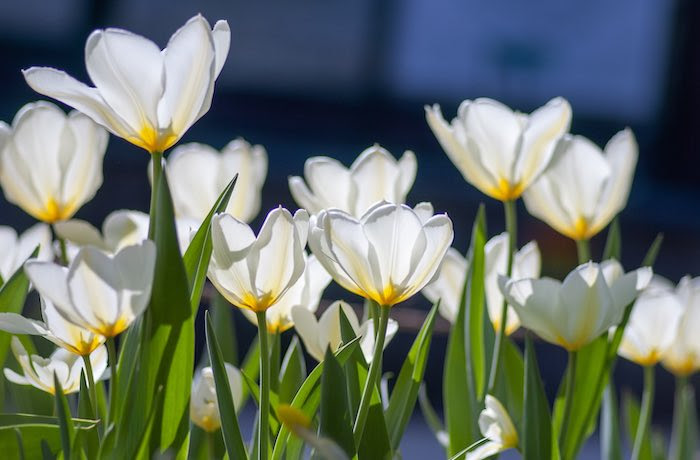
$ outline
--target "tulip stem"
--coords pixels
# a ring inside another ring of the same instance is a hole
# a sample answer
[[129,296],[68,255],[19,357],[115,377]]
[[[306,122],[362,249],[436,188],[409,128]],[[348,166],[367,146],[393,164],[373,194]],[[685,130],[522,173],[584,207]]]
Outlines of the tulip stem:
[[153,152],[151,155],[153,168],[152,171],[152,180],[150,204],[149,228],[148,235],[149,239],[153,240],[155,237],[156,209],[157,201],[157,192],[158,186],[162,172],[162,164],[163,152]]
[[564,440],[567,435],[567,433],[570,422],[573,403],[574,388],[575,384],[577,360],[577,351],[569,351],[566,374],[565,391],[565,402],[560,435],[560,446],[564,446]]
[[117,389],[118,385],[117,374],[118,367],[117,366],[117,357],[115,341],[114,337],[110,337],[106,340],[106,344],[108,353],[108,361],[111,373],[109,391],[109,408],[107,414],[107,427],[110,423],[115,414],[116,409]]
[[256,312],[257,318],[260,352],[260,395],[258,433],[258,458],[262,460],[267,460],[269,423],[270,372],[268,337],[266,314],[266,310]]
[[[502,306],[500,316],[500,321],[495,340],[494,348],[487,389],[489,394],[493,394],[497,380],[500,363],[502,356],[502,343],[505,337],[507,317],[507,303],[504,299]],[[509,277],[512,275],[513,259],[517,243],[517,216],[515,200],[503,201],[504,207],[506,231],[508,234],[508,246],[507,269],[506,275]]]
[[647,439],[650,425],[654,395],[655,378],[654,365],[644,366],[644,385],[641,409],[635,437],[631,459],[639,460],[644,440]]
[[578,258],[578,263],[583,264],[591,260],[590,244],[588,239],[582,239],[580,240],[575,240],[576,242]]
[[96,389],[94,380],[94,376],[92,366],[89,355],[83,355],[82,357],[84,364],[84,369],[86,376],[88,384],[88,389],[89,397],[92,407],[93,412],[96,417],[98,413]]
[[69,263],[68,259],[66,242],[64,238],[60,237],[58,239],[60,250],[60,258],[61,264],[67,266]]
[[353,432],[356,445],[359,445],[361,439],[364,431],[373,392],[376,386],[380,368],[390,310],[391,306],[379,306],[379,324],[376,337],[373,358],[364,387],[354,426]]
[[670,453],[669,458],[673,460],[681,460],[687,456],[689,452],[684,452],[688,428],[689,411],[694,409],[694,402],[690,395],[691,389],[688,384],[688,376],[677,376],[675,385],[674,409]]

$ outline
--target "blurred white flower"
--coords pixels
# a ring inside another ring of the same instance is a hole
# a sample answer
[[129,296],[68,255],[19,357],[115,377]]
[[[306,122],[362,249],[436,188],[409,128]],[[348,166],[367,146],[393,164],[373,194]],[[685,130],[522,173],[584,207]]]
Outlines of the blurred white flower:
[[290,191],[297,204],[312,214],[316,214],[325,209],[335,208],[346,212],[357,218],[361,217],[368,208],[380,201],[386,201],[399,204],[404,203],[407,195],[415,179],[417,166],[415,155],[410,151],[406,151],[398,161],[385,149],[376,144],[362,152],[348,169],[336,160],[328,157],[312,157],[306,160],[304,168],[305,183],[301,177],[295,176],[289,178]]
[[556,141],[569,129],[572,108],[564,98],[556,98],[528,115],[513,111],[506,106],[492,99],[481,98],[473,101],[467,99],[460,105],[457,116],[450,124],[444,119],[439,105],[425,106],[427,121],[445,152],[462,174],[465,180],[490,197],[503,201],[517,199],[539,176],[548,167]]
[[[251,145],[243,139],[236,139],[227,144],[220,153],[210,146],[197,143],[184,144],[175,148],[165,163],[165,168],[171,188],[171,192],[176,215],[200,222],[204,220],[221,193],[237,172],[239,176],[225,212],[244,222],[251,222],[260,211],[262,187],[266,178],[268,161],[265,149],[259,145]],[[152,179],[149,166],[149,178]]]
[[230,31],[227,21],[218,21],[213,29],[201,15],[193,17],[171,37],[166,48],[162,50],[153,42],[143,37],[124,30],[111,28],[93,31],[87,40],[85,48],[85,61],[88,75],[96,87],[91,87],[56,69],[43,67],[33,67],[23,71],[26,81],[35,91],[58,100],[81,111],[114,134],[152,153],[166,150],[178,141],[188,128],[210,109],[215,81],[225,63],[230,41]]
[[700,277],[693,278],[686,276],[681,279],[675,290],[675,294],[683,309],[679,325],[672,343],[663,355],[662,365],[676,375],[681,376],[689,375],[700,369],[700,335],[698,331],[700,327]]
[[588,239],[600,232],[626,205],[638,157],[638,147],[631,129],[626,129],[617,133],[606,145],[604,151],[585,137],[565,135],[558,143],[550,166],[523,196],[525,204],[530,214],[542,220],[560,233],[575,240],[583,240]]
[[[84,369],[84,363],[81,357],[62,348],[57,349],[47,358],[35,355],[30,355],[17,338],[13,337],[11,343],[13,354],[20,365],[24,375],[20,375],[9,368],[4,369],[5,378],[11,382],[22,385],[29,385],[51,394],[55,394],[54,376],[55,374],[65,394],[74,393],[80,390],[81,373]],[[94,382],[102,378],[107,368],[107,353],[106,348],[103,344],[92,352],[89,357],[93,371]]]
[[432,216],[432,206],[425,204],[417,205],[415,210],[405,205],[380,202],[368,210],[359,220],[346,212],[334,209],[322,212],[312,221],[309,245],[315,255],[337,283],[349,291],[374,301],[381,306],[392,306],[411,297],[431,281],[453,239],[452,221],[445,214]]
[[567,275],[563,282],[549,278],[513,280],[503,276],[499,276],[499,287],[510,305],[514,307],[523,325],[548,342],[561,346],[570,351],[578,350],[621,321],[624,310],[650,282],[652,275],[651,268],[644,267],[625,274],[617,261],[611,259],[599,264],[591,262],[580,265]]
[[25,265],[25,271],[38,292],[46,299],[53,303],[58,313],[71,323],[106,337],[114,337],[127,328],[145,309],[150,299],[154,271],[156,251],[155,244],[149,239],[137,245],[127,246],[113,255],[107,254],[94,247],[83,247],[77,254],[67,268],[50,262],[28,261]]
[[466,454],[465,460],[480,460],[489,458],[505,450],[517,447],[519,442],[518,433],[507,411],[498,399],[490,395],[486,395],[485,402],[486,408],[481,411],[478,421],[481,433],[488,440]]
[[74,111],[67,115],[52,103],[41,101],[24,105],[16,115],[10,127],[0,121],[0,147],[0,184],[8,201],[20,207],[26,212],[37,219],[49,223],[65,220],[73,216],[83,204],[92,199],[103,182],[102,164],[109,136],[103,129],[81,113]]
[[52,238],[51,231],[48,225],[42,223],[38,223],[29,228],[19,236],[13,228],[8,226],[0,226],[0,271],[0,275],[4,281],[7,281],[22,265],[31,254],[38,245],[39,251],[37,257],[40,260],[48,261],[53,259],[52,242]]
[[[340,312],[341,308],[357,337],[360,337],[360,347],[367,363],[372,363],[375,343],[373,320],[369,319],[360,326],[354,310],[346,303],[342,301],[336,301],[329,306],[317,320],[313,312],[301,307],[293,307],[291,315],[294,321],[295,330],[302,340],[308,354],[312,356],[317,362],[322,362],[324,358],[326,349],[330,348],[331,352],[337,352],[342,340],[340,321]],[[398,331],[398,322],[389,318],[385,338],[384,349]]]
[[217,214],[213,219],[211,225],[211,233],[213,248],[212,257],[208,271],[208,277],[219,292],[231,303],[240,308],[260,312],[269,309],[291,288],[304,273],[305,263],[305,249],[308,232],[308,214],[303,210],[298,211],[293,215],[286,209],[280,207],[271,211],[266,218],[257,237],[249,226],[228,214]]
[[[190,417],[193,423],[208,432],[216,431],[221,425],[214,378],[212,367],[204,367],[195,374],[192,384],[190,404]],[[242,377],[240,371],[229,363],[224,363],[227,376],[232,395],[234,406],[236,410],[240,409],[243,399],[243,386]]]

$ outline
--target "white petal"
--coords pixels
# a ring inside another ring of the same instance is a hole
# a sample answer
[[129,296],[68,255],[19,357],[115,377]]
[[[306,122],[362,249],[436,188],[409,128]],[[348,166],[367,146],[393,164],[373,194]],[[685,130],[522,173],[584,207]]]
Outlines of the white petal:
[[377,145],[366,149],[355,161],[350,168],[352,179],[356,193],[353,197],[353,214],[357,216],[362,214],[369,208],[376,203],[383,200],[399,204],[404,202],[406,193],[400,193],[402,188],[400,183],[402,179],[397,162],[389,152]]
[[[305,178],[311,191],[317,199],[321,209],[336,208],[347,212],[351,212],[350,205],[352,192],[354,194],[350,173],[342,164],[332,158],[324,157],[312,157],[305,162],[304,171]],[[317,211],[310,210],[312,213]]]
[[118,210],[109,214],[103,223],[104,246],[114,253],[126,246],[138,244],[148,238],[149,219],[149,215],[140,211],[122,210]]
[[291,315],[294,322],[295,330],[302,340],[306,349],[307,353],[319,362],[323,361],[324,351],[320,345],[318,340],[319,326],[314,314],[310,311],[300,306],[294,306],[291,311]]
[[[365,360],[368,364],[372,362],[375,348],[375,333],[373,320],[368,320],[360,327],[359,336],[361,336],[360,345]],[[387,330],[385,335],[384,350],[386,347],[398,331],[399,327],[398,322],[390,318],[387,325]]]
[[121,309],[123,313],[128,311],[127,316],[133,318],[139,316],[147,306],[151,296],[151,289],[154,273],[156,254],[156,245],[150,240],[144,240],[139,245],[127,246],[114,255],[113,261],[120,276],[121,301],[122,301]]
[[215,49],[215,79],[220,74],[225,62],[229,51],[230,41],[230,29],[227,21],[223,20],[217,21],[212,30],[212,36]]
[[423,288],[422,292],[428,300],[434,303],[440,298],[440,303],[439,312],[446,319],[452,323],[456,320],[463,286],[466,279],[468,262],[455,248],[449,248],[445,255],[438,274],[434,281]]
[[13,334],[21,334],[38,335],[43,336],[49,334],[49,332],[44,323],[34,320],[26,318],[18,314],[12,313],[0,313],[0,330]]

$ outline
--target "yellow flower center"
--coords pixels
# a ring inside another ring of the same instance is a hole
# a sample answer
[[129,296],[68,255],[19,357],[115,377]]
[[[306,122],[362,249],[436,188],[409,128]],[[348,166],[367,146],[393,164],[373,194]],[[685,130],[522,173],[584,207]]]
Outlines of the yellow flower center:
[[523,183],[518,183],[512,184],[507,180],[503,178],[499,178],[497,184],[485,192],[492,197],[501,201],[509,201],[514,200],[520,197],[524,190]]
[[67,203],[58,203],[55,198],[51,197],[46,202],[43,209],[34,210],[30,213],[40,220],[47,223],[56,223],[54,222],[65,220],[69,218],[75,213],[76,209],[75,200]]
[[170,130],[164,132],[160,132],[148,123],[141,128],[136,136],[130,136],[126,137],[127,141],[144,149],[150,153],[163,152],[172,146],[178,140],[178,136]]
[[262,294],[261,296],[257,296],[249,292],[243,294],[241,303],[233,302],[236,306],[254,311],[255,312],[261,312],[266,310],[272,306],[278,300],[279,296],[270,291]]

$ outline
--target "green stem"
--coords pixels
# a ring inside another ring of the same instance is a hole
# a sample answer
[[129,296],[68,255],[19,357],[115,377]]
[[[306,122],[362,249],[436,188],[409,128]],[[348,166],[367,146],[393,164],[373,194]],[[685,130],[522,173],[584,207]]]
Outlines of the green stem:
[[271,342],[270,367],[270,386],[272,391],[278,392],[279,388],[279,381],[281,365],[281,335],[277,329],[276,331],[270,334]]
[[578,257],[578,263],[581,264],[585,263],[591,260],[590,244],[588,239],[584,239],[580,240],[576,240],[577,251]]
[[[502,305],[499,326],[495,340],[493,356],[489,375],[488,388],[488,393],[491,394],[494,392],[499,370],[503,347],[502,343],[505,339],[505,335],[507,318],[507,302],[504,300]],[[506,230],[508,234],[508,250],[507,269],[506,276],[510,277],[512,275],[513,259],[517,243],[517,216],[515,200],[503,201],[504,207]]]
[[258,450],[259,459],[264,460],[268,460],[268,439],[270,383],[270,371],[267,323],[266,320],[266,311],[256,312],[259,334],[260,356],[260,403],[259,407],[260,411],[259,415]]
[[107,425],[108,427],[116,411],[117,393],[118,384],[117,375],[118,366],[117,365],[117,357],[115,340],[114,336],[107,339],[106,343],[108,354],[108,361],[111,373],[109,391],[109,407],[107,415]]
[[361,439],[363,434],[367,418],[373,391],[376,386],[380,368],[390,310],[391,306],[380,306],[379,325],[376,337],[373,358],[364,387],[360,402],[360,404],[354,426],[353,432],[356,444],[359,445]]
[[654,395],[655,378],[654,369],[654,365],[644,366],[644,386],[641,409],[631,457],[632,460],[639,460],[643,444],[648,435],[651,418]]
[[690,402],[687,395],[688,391],[688,376],[677,376],[675,386],[674,407],[670,454],[669,457],[672,460],[682,460],[684,453],[684,447],[688,421],[688,411],[694,408],[687,406]]
[[97,399],[96,389],[94,380],[94,376],[92,366],[89,355],[83,355],[82,357],[83,359],[86,377],[88,382],[88,387],[89,397],[92,407],[94,414],[98,414]]
[[565,445],[564,441],[568,434],[567,432],[569,427],[572,409],[576,374],[577,358],[577,351],[569,351],[566,375],[565,402],[560,435],[560,444],[561,446]]
[[216,452],[216,437],[215,432],[206,431],[207,445],[208,454],[208,458],[212,459],[215,458]]
[[67,252],[67,247],[66,242],[64,238],[59,237],[58,239],[60,248],[60,260],[61,264],[67,266],[69,263]]
[[153,168],[150,204],[149,232],[148,233],[149,239],[154,239],[155,233],[157,191],[162,171],[162,164],[163,152],[153,152],[151,155]]

